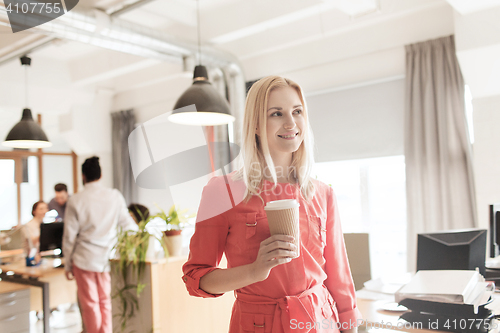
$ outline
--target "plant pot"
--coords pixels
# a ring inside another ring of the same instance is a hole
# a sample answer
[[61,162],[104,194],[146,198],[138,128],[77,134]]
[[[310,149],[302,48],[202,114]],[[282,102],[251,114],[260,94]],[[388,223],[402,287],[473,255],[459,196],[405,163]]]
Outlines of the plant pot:
[[181,235],[182,231],[183,230],[166,230],[168,231],[164,231],[165,236],[172,236]]
[[181,252],[182,246],[182,236],[181,234],[182,230],[169,230],[164,232],[165,236],[165,243],[169,253],[169,256],[179,256]]

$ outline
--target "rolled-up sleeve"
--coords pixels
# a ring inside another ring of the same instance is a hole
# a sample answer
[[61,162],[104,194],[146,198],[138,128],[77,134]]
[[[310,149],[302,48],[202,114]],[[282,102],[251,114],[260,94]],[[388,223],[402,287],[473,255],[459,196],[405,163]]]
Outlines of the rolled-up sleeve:
[[73,263],[73,253],[75,248],[76,242],[80,227],[78,221],[78,216],[76,208],[74,204],[74,199],[72,196],[68,201],[66,208],[64,226],[62,248],[65,258],[65,271],[72,271]]
[[356,326],[357,319],[361,319],[361,314],[356,306],[356,300],[354,284],[352,279],[344,242],[336,198],[333,190],[329,188],[327,203],[328,207],[327,212],[327,240],[325,249],[326,271],[328,277],[324,283],[330,292],[336,304],[339,316],[339,322],[349,327]]
[[218,192],[225,189],[225,185],[221,183],[220,179],[213,179],[204,188],[195,226],[195,232],[190,241],[190,251],[188,260],[183,266],[183,280],[190,295],[201,297],[218,297],[224,294],[214,294],[208,293],[200,288],[200,279],[205,275],[217,269],[225,249],[228,227],[227,219],[224,213],[205,219],[204,216],[208,216],[204,212],[211,210],[217,205],[217,201],[220,196]]

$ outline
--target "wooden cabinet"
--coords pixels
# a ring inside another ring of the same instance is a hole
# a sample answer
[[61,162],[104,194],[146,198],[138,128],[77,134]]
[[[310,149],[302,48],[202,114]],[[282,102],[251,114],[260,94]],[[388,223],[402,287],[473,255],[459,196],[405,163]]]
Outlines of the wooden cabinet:
[[29,322],[30,300],[30,289],[26,286],[8,282],[0,281],[0,332],[11,333],[29,333]]
[[[228,332],[234,296],[232,292],[227,293],[220,297],[207,299],[195,297],[189,295],[182,280],[182,266],[187,259],[183,257],[173,257],[171,258],[147,263],[143,281],[146,285],[139,299],[139,311],[136,315],[127,325],[125,333],[134,331],[139,332],[162,332],[189,333],[194,332],[213,333]],[[112,306],[113,312],[113,332],[119,327],[120,322],[117,316],[119,309],[119,300],[114,297]],[[112,294],[117,283],[117,277],[112,270],[111,276],[113,289]]]

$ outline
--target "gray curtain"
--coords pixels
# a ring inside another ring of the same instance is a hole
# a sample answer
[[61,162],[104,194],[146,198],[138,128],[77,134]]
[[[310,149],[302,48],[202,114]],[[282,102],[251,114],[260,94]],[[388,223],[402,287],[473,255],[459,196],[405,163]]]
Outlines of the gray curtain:
[[133,177],[129,155],[128,142],[128,138],[130,134],[134,129],[136,120],[133,110],[127,110],[112,113],[112,135],[113,179],[113,186],[122,193],[128,205],[129,204],[137,201],[138,189]]
[[406,94],[405,117],[405,147],[408,236],[408,270],[414,271],[416,267],[417,233],[432,232],[453,229],[476,227],[477,223],[476,218],[476,208],[471,149],[466,121],[464,95],[464,83],[455,52],[454,36],[450,36],[406,46]]

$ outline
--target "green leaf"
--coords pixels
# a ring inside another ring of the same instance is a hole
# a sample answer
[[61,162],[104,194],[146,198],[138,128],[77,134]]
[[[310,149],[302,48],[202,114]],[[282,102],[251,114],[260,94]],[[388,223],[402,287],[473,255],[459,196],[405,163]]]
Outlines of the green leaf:
[[160,212],[155,215],[154,214],[154,218],[160,218],[165,221],[168,228],[167,230],[182,230],[188,223],[190,218],[196,216],[196,214],[188,214],[188,209],[180,210],[176,209],[175,204],[170,208],[168,214],[161,208],[155,204],[160,211]]

